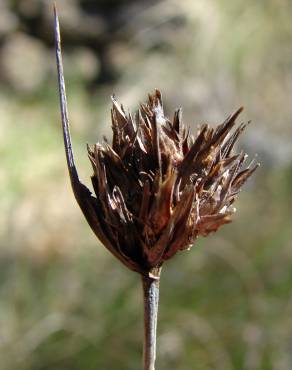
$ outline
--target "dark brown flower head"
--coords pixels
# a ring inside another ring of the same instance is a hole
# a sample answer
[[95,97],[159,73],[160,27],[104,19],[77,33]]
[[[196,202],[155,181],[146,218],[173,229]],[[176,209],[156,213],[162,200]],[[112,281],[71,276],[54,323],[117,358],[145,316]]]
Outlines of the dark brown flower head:
[[244,182],[253,173],[257,166],[242,168],[247,155],[243,154],[233,154],[232,149],[239,135],[245,128],[244,124],[239,125],[234,132],[230,133],[242,108],[235,112],[221,125],[214,130],[207,125],[200,126],[196,138],[189,134],[182,122],[181,110],[177,110],[172,121],[165,117],[160,93],[157,89],[155,94],[149,96],[148,104],[144,104],[133,119],[113,97],[112,120],[113,137],[111,146],[106,140],[103,144],[96,144],[88,150],[94,173],[91,179],[96,195],[97,220],[111,246],[123,258],[128,259],[144,271],[148,271],[160,265],[179,251],[190,247],[198,236],[205,236],[218,229],[221,225],[230,222],[230,215],[234,212],[233,203]]
[[113,98],[111,116],[113,136],[111,145],[106,139],[103,144],[96,144],[87,149],[93,169],[92,182],[96,197],[79,181],[74,162],[68,126],[63,74],[61,62],[60,44],[57,31],[57,53],[64,138],[71,181],[75,196],[89,224],[102,243],[129,268],[140,273],[155,275],[164,261],[175,255],[178,251],[190,248],[198,236],[206,236],[231,220],[231,215],[234,211],[233,203],[243,184],[259,165],[245,166],[247,154],[233,154],[233,147],[246,125],[242,123],[233,130],[242,107],[227,118],[225,122],[214,129],[205,124],[200,126],[196,135],[192,136],[182,123],[182,113],[180,109],[176,110],[172,121],[165,116],[160,92],[156,90],[154,94],[150,95],[146,104],[142,104],[136,115],[127,114],[122,106]]

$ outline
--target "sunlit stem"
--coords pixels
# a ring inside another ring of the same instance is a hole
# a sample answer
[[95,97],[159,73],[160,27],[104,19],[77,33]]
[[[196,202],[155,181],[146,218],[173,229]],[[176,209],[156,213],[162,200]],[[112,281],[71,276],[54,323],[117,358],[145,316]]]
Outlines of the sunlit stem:
[[143,286],[144,308],[144,334],[143,357],[143,370],[155,370],[156,348],[156,340],[157,318],[158,314],[159,292],[159,279],[154,279],[149,277],[143,276],[142,279]]

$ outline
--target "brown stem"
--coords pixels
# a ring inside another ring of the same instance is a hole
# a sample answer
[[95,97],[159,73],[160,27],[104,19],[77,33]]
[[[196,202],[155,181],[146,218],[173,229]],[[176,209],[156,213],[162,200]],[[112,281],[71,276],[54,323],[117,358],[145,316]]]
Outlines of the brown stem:
[[143,289],[144,305],[144,334],[143,357],[143,370],[155,370],[156,348],[156,338],[157,318],[158,314],[159,292],[159,278],[154,279],[146,276],[142,276]]

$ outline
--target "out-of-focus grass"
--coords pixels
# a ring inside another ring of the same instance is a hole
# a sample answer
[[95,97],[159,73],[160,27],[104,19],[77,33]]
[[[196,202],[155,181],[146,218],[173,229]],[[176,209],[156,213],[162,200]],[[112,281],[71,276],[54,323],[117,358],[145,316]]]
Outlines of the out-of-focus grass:
[[[33,101],[14,100],[3,95],[2,100],[6,115],[5,135],[1,137],[2,161],[1,202],[5,208],[1,216],[0,321],[1,328],[0,347],[1,370],[77,369],[134,369],[140,366],[142,329],[141,291],[139,277],[128,272],[101,247],[89,230],[74,202],[66,172],[55,98],[46,97]],[[290,300],[291,274],[290,223],[291,215],[290,170],[272,170],[260,169],[257,178],[245,188],[237,205],[239,211],[232,226],[226,227],[216,236],[200,240],[193,250],[179,255],[165,266],[161,286],[161,301],[158,346],[158,369],[176,368],[225,369],[288,369],[291,362],[289,353],[291,304]],[[81,111],[77,116],[93,124],[95,111],[88,100],[77,94],[70,101],[76,155],[83,179],[90,176],[90,170],[82,141],[88,140],[88,130],[77,125],[74,111]]]
[[[290,330],[292,313],[291,292],[292,281],[291,218],[291,153],[289,149],[291,130],[291,86],[290,45],[292,30],[287,19],[291,5],[287,2],[268,1],[263,3],[233,1],[180,1],[166,0],[134,15],[119,33],[128,32],[132,35],[127,42],[113,43],[109,51],[120,76],[116,86],[104,85],[90,95],[65,59],[70,116],[76,157],[81,177],[88,185],[91,171],[85,148],[86,142],[93,143],[109,132],[109,95],[114,91],[132,110],[150,89],[161,86],[169,115],[179,104],[185,107],[186,122],[193,125],[204,120],[223,120],[226,113],[243,103],[248,107],[247,119],[254,120],[242,142],[253,153],[258,152],[263,165],[240,195],[233,223],[207,239],[200,239],[192,251],[180,254],[165,266],[161,283],[161,301],[158,334],[158,369],[239,370],[288,370],[292,367]],[[40,92],[27,96],[2,88],[0,95],[0,205],[0,370],[94,370],[132,370],[140,368],[142,332],[142,301],[139,277],[128,272],[100,246],[85,222],[73,198],[66,172],[54,76]]]

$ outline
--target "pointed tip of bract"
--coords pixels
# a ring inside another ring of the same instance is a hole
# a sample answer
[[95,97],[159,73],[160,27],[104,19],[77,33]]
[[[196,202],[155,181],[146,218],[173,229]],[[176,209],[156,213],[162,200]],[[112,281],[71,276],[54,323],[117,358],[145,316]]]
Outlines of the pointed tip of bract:
[[259,163],[258,161],[254,166],[251,171],[253,172],[257,170],[261,165],[260,161]]
[[162,95],[159,89],[155,88],[153,94],[151,93],[148,94],[148,98],[149,104],[151,107],[162,107],[163,105],[162,99]]
[[57,30],[58,27],[59,29],[59,24],[58,11],[56,2],[54,2],[53,5],[54,18],[55,22],[55,33]]
[[162,95],[160,90],[156,88],[155,89],[155,95],[159,100],[162,104]]
[[119,104],[114,93],[113,95],[112,93],[111,98],[110,96],[113,106],[113,110],[117,109],[117,107]]
[[244,109],[244,107],[242,106],[240,107],[231,114],[230,121],[235,121],[240,114],[241,114]]
[[54,15],[54,28],[55,40],[56,50],[61,49],[61,37],[60,28],[58,12],[57,5],[55,1],[53,5]]
[[160,91],[161,90],[155,89],[155,95],[156,99],[159,103],[160,106],[163,107],[162,95]]

